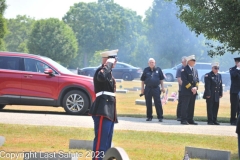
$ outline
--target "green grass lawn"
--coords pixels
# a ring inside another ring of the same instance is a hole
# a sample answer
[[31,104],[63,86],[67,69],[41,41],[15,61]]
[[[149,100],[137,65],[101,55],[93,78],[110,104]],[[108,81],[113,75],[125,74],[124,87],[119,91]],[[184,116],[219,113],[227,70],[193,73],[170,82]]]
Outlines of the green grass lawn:
[[[179,160],[183,159],[185,146],[189,146],[231,151],[231,159],[237,159],[237,138],[235,137],[209,136],[201,135],[166,133],[153,132],[133,131],[115,130],[113,140],[114,146],[124,148],[128,155],[131,160]],[[0,131],[1,135],[5,137],[6,141],[4,145],[0,148],[1,151],[7,152],[22,152],[26,151],[39,152],[54,152],[58,153],[60,151],[76,153],[75,152],[86,154],[89,151],[83,150],[69,150],[69,139],[89,140],[93,140],[93,129],[78,128],[72,127],[56,127],[36,126],[20,125],[4,124],[0,124]],[[83,157],[78,159],[91,159]]]
[[[132,160],[180,160],[183,158],[185,146],[201,147],[206,148],[223,150],[227,150],[231,151],[231,159],[237,159],[237,137],[210,136],[185,134],[151,132],[133,131],[127,131],[115,130],[113,139],[114,145],[124,148]],[[93,129],[89,129],[66,127],[53,127],[35,126],[0,124],[0,135],[6,136],[6,143],[0,149],[8,152],[36,151],[36,152],[43,151],[57,151],[61,150],[68,151],[68,147],[69,139],[74,139],[93,140]],[[146,107],[134,104],[136,99],[144,99],[144,97],[139,97],[140,91],[129,91],[127,94],[117,93],[117,108],[118,116],[146,117]],[[223,97],[220,102],[218,117],[218,121],[229,123],[230,113],[230,107],[229,92],[224,92]],[[59,107],[58,108],[33,106],[6,106],[5,109],[28,110],[47,111],[64,112],[63,108]],[[206,104],[205,100],[201,99],[196,101],[195,110],[195,120],[206,121]],[[173,102],[169,102],[163,106],[164,118],[169,119],[176,119],[176,111],[177,101]],[[136,87],[140,87],[140,82],[130,81],[117,82],[117,88],[119,89]],[[178,92],[178,87],[177,83],[172,83],[172,87],[168,87],[169,96],[173,92]],[[203,85],[200,85],[199,92],[204,92]],[[155,108],[152,116],[156,117]],[[81,150],[82,154],[88,151]]]

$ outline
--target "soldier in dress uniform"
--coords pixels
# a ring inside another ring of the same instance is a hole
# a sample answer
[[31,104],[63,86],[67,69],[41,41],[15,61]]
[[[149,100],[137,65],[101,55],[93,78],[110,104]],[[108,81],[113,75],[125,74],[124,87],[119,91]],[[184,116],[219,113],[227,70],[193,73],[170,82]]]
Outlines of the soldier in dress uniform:
[[208,125],[219,125],[218,121],[217,120],[217,116],[219,107],[219,103],[220,99],[222,96],[223,95],[222,82],[221,74],[218,73],[219,69],[219,64],[218,62],[214,62],[213,64],[212,62],[212,71],[206,74],[205,75],[204,81],[205,83],[205,89],[203,97],[205,100],[206,98],[207,110]]
[[193,118],[194,117],[194,113],[195,103],[198,87],[199,82],[198,73],[196,69],[194,68],[195,64],[195,55],[190,55],[192,56],[187,57],[187,65],[182,69],[181,74],[182,85],[181,88],[182,102],[181,119],[181,124],[188,125],[188,124],[197,125]]
[[117,54],[118,50],[111,50],[113,51],[108,51],[101,53],[102,61],[102,65],[96,71],[93,78],[94,84],[94,88],[96,95],[96,99],[92,105],[88,114],[92,116],[94,123],[94,127],[95,137],[93,143],[93,160],[103,160],[105,153],[111,146],[114,126],[114,123],[117,123],[116,106],[115,92],[116,90],[116,84],[115,80],[112,75],[112,70],[115,66],[117,61]]
[[240,91],[240,57],[236,58],[234,58],[235,62],[235,66],[229,69],[231,80],[230,95],[231,111],[230,124],[232,125],[236,125],[237,118],[238,112],[238,94]]

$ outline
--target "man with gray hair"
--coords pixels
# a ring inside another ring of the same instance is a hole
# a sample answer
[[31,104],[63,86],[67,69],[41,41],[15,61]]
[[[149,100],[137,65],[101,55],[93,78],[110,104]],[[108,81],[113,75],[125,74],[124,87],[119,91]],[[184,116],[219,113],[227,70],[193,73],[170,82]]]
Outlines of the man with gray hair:
[[[152,97],[153,97],[157,115],[159,122],[162,122],[163,116],[163,111],[160,96],[161,92],[161,90],[164,94],[165,92],[163,84],[164,77],[161,68],[155,66],[155,60],[152,58],[150,58],[148,62],[149,67],[147,67],[145,68],[141,77],[141,82],[142,80],[141,87],[141,95],[145,95],[146,104],[147,112],[147,117],[146,121],[152,121],[153,116],[152,115]],[[160,91],[160,86],[159,88],[160,83],[162,88]],[[144,89],[144,85],[145,83],[145,87]]]
[[177,68],[176,76],[179,86],[179,90],[178,103],[176,113],[177,117],[177,121],[181,121],[181,113],[182,103],[181,88],[182,84],[181,75],[181,71],[187,64],[186,56],[183,56],[181,62],[182,64],[183,65]]

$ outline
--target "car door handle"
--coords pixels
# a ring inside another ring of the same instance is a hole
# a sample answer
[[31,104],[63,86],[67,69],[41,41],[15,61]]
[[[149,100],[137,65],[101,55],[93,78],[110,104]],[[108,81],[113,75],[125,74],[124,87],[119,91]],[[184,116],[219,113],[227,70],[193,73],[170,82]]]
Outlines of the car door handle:
[[32,78],[32,75],[24,75],[25,78]]

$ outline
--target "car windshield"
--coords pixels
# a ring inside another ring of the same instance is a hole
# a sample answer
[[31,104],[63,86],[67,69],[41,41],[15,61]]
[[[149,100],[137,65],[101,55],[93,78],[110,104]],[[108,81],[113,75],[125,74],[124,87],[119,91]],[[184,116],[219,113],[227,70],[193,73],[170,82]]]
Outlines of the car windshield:
[[75,74],[63,66],[51,59],[46,57],[42,57],[42,58],[57,69],[61,72],[65,74]]

